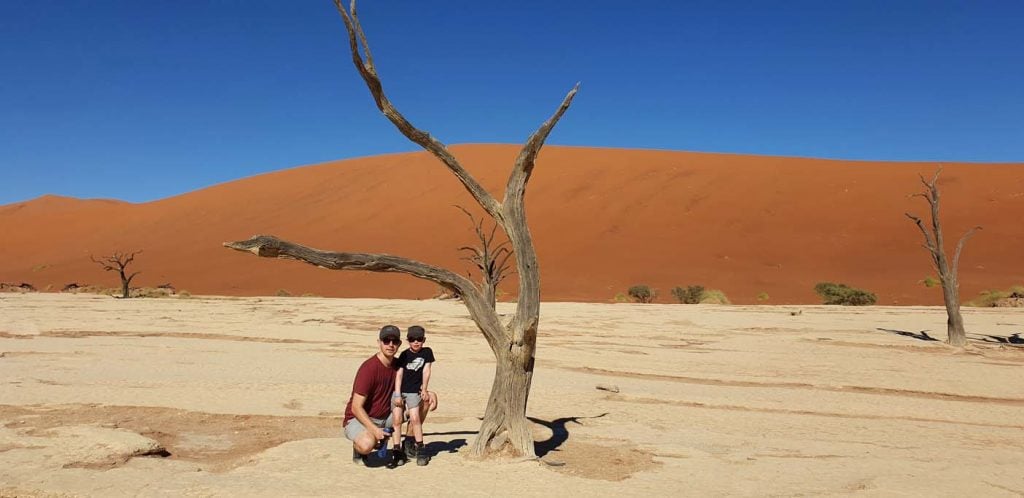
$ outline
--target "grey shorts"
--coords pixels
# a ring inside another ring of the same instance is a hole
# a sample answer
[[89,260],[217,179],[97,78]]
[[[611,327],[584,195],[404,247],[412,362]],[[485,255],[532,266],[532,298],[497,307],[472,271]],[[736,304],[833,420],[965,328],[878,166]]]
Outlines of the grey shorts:
[[422,403],[422,399],[419,393],[407,393],[403,392],[401,395],[404,402],[404,406],[406,409],[410,409],[419,407]]
[[[345,424],[344,429],[345,435],[347,439],[354,441],[358,438],[358,436],[367,430],[357,418],[352,418],[349,422]],[[389,415],[386,419],[371,418],[372,423],[376,426],[382,428],[393,426],[393,416]]]

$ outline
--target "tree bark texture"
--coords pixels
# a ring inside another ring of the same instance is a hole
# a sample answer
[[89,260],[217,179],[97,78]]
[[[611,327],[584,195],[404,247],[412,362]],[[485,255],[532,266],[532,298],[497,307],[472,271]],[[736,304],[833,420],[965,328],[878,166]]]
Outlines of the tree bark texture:
[[261,234],[245,241],[224,243],[229,248],[250,252],[262,257],[291,258],[328,269],[403,273],[433,282],[460,294],[472,318],[492,349],[496,360],[495,376],[479,435],[470,447],[470,454],[480,456],[495,452],[507,452],[517,456],[535,457],[535,449],[526,412],[534,365],[540,301],[540,274],[524,207],[525,191],[540,150],[554,126],[569,107],[579,88],[579,84],[569,91],[554,114],[529,137],[517,156],[500,202],[479,184],[440,141],[412,125],[387,98],[376,70],[366,36],[359,21],[354,0],[347,11],[340,0],[333,0],[346,28],[353,63],[366,84],[378,108],[403,135],[435,156],[442,162],[507,236],[520,278],[516,311],[508,323],[503,323],[495,310],[494,291],[486,282],[479,285],[454,272],[398,256],[322,251]]
[[958,269],[960,256],[965,243],[981,227],[977,226],[970,229],[963,235],[956,246],[952,264],[948,261],[944,248],[944,240],[940,217],[940,192],[937,186],[937,181],[941,171],[941,167],[929,181],[922,176],[920,180],[925,187],[925,191],[914,195],[925,198],[929,205],[931,216],[931,231],[919,217],[906,213],[907,217],[913,221],[923,234],[925,242],[923,246],[929,251],[933,266],[938,272],[942,287],[944,303],[947,313],[947,341],[951,346],[960,347],[966,346],[966,334],[960,308]]

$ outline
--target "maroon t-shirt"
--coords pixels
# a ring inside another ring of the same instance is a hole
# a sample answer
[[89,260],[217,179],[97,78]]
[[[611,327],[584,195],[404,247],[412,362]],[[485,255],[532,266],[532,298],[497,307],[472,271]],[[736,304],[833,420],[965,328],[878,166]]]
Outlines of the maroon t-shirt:
[[353,397],[357,393],[367,397],[363,407],[371,418],[384,419],[391,413],[392,403],[391,398],[394,391],[395,381],[395,369],[382,364],[375,354],[365,361],[358,369],[354,380],[352,393],[346,407],[343,425],[355,417],[352,408]]

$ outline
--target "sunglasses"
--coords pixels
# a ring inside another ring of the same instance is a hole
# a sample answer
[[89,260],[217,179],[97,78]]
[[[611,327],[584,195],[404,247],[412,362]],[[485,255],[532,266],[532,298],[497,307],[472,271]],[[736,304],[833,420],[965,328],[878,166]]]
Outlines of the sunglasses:
[[413,342],[417,342],[421,343],[425,341],[425,338],[408,338],[408,340],[411,344]]
[[400,345],[402,343],[401,339],[397,338],[389,337],[385,337],[387,338],[381,339],[382,344]]

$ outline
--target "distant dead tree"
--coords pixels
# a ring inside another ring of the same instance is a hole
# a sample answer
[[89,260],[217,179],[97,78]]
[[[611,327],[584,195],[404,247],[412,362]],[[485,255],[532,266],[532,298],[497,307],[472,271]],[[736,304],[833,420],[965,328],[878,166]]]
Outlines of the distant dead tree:
[[251,252],[259,256],[294,259],[328,269],[402,273],[434,282],[458,294],[496,357],[496,371],[484,417],[477,437],[470,447],[470,454],[479,456],[509,448],[512,454],[534,457],[535,450],[530,423],[526,417],[526,408],[534,370],[540,299],[539,272],[536,254],[526,219],[524,196],[538,154],[550,132],[569,107],[579,88],[578,84],[567,94],[554,114],[531,135],[519,152],[507,181],[503,199],[498,201],[471,176],[443,143],[411,124],[387,98],[375,67],[366,36],[357,16],[354,0],[347,11],[340,0],[334,0],[346,28],[353,63],[367,86],[378,108],[404,136],[437,157],[460,182],[488,216],[493,219],[509,239],[519,275],[518,303],[514,315],[504,323],[495,310],[493,298],[487,296],[487,285],[479,285],[455,272],[409,259],[385,254],[346,253],[322,251],[268,236],[258,235],[248,240],[224,243],[228,248]]
[[925,241],[923,245],[930,254],[933,266],[937,270],[942,287],[944,302],[948,317],[947,321],[948,343],[953,346],[962,347],[966,344],[966,336],[960,309],[958,273],[959,259],[965,243],[982,226],[976,226],[968,230],[957,243],[951,265],[945,253],[943,234],[940,219],[940,192],[937,186],[937,180],[942,170],[941,166],[929,182],[923,175],[919,175],[921,183],[925,186],[925,190],[912,196],[924,198],[929,203],[931,214],[931,230],[927,229],[921,218],[909,213],[904,214],[915,223],[922,233]]
[[95,263],[99,265],[106,271],[117,271],[121,280],[122,294],[122,298],[130,298],[130,293],[129,286],[131,282],[140,272],[135,272],[128,275],[126,272],[129,265],[133,262],[136,255],[142,252],[141,250],[132,252],[115,252],[110,255],[102,257],[98,259],[90,255],[90,259]]
[[510,272],[508,261],[512,254],[508,238],[495,245],[498,223],[494,224],[488,235],[483,226],[483,218],[477,220],[474,215],[461,206],[456,205],[456,207],[465,213],[473,225],[475,234],[479,242],[478,246],[464,246],[459,248],[459,252],[465,252],[470,255],[461,258],[473,264],[481,274],[480,287],[484,294],[484,299],[489,302],[491,309],[495,308],[497,288],[498,284],[507,277]]

